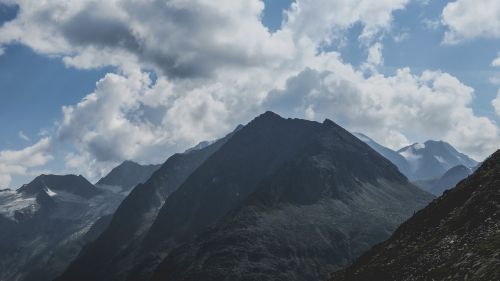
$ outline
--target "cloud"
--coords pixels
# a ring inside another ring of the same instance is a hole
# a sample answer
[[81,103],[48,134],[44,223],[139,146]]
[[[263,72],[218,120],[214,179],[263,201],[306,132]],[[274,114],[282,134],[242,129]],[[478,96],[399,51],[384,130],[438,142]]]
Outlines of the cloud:
[[478,38],[500,38],[500,2],[496,0],[459,0],[457,1],[448,3],[443,10],[442,15],[442,24],[448,27],[444,37],[444,43],[449,44],[455,44],[467,40]]
[[500,52],[498,56],[498,57],[494,59],[491,63],[491,66],[496,67],[500,67]]
[[[64,152],[64,161],[69,169],[95,179],[123,160],[130,159],[142,162],[162,162],[170,155],[198,142],[219,137],[267,109],[273,109],[285,115],[315,119],[330,118],[353,130],[366,132],[386,145],[397,147],[415,138],[435,138],[448,140],[459,148],[480,158],[493,151],[499,143],[498,128],[487,118],[474,116],[470,106],[474,91],[449,74],[436,71],[426,71],[418,75],[406,68],[400,69],[391,77],[376,72],[376,67],[383,65],[381,37],[390,32],[393,12],[404,9],[409,0],[296,0],[287,12],[281,29],[272,33],[260,22],[264,2],[256,0],[235,1],[183,0],[137,2],[133,1],[101,1],[51,0],[47,1],[17,1],[20,7],[19,16],[0,27],[0,44],[21,43],[41,54],[59,57],[69,66],[80,68],[115,66],[115,73],[108,73],[97,82],[95,90],[77,103],[63,107],[63,116],[52,133],[48,133],[51,142],[63,147],[69,145],[72,149]],[[349,29],[358,24],[363,28],[359,40],[368,55],[365,63],[359,69],[343,62],[340,54],[325,47],[342,41]],[[14,172],[0,172],[0,176],[11,176]]]
[[408,68],[398,70],[394,76],[386,76],[375,74],[368,78],[364,77],[363,73],[340,63],[328,69],[320,71],[308,68],[296,76],[289,79],[284,89],[272,91],[266,103],[267,107],[274,109],[284,115],[310,118],[319,120],[330,118],[351,130],[365,132],[388,146],[397,149],[409,143],[409,137],[422,136],[434,139],[442,139],[448,141],[463,151],[479,159],[497,149],[500,132],[494,123],[487,118],[475,116],[470,106],[473,96],[473,89],[463,84],[451,75],[437,71],[425,71],[420,75],[412,74]]
[[[63,119],[59,125],[57,137],[58,141],[75,145],[78,153],[69,153],[65,159],[70,168],[84,168],[91,177],[97,177],[117,163],[126,159],[133,159],[140,162],[157,163],[164,161],[168,156],[200,141],[214,138],[229,132],[241,114],[247,110],[241,103],[245,102],[244,91],[236,86],[228,90],[218,83],[205,82],[197,86],[173,84],[162,78],[152,81],[147,73],[137,73],[132,75],[108,74],[97,83],[96,90],[76,105],[63,107]],[[254,99],[248,106],[257,103]]]
[[54,158],[53,157],[50,152],[51,146],[51,138],[42,138],[37,143],[20,150],[8,150],[0,151],[0,187],[8,187],[13,176],[18,175],[28,175],[30,169],[42,166]]
[[208,77],[221,68],[241,68],[274,63],[278,60],[291,55],[291,50],[287,50],[287,39],[270,33],[260,22],[260,15],[264,7],[263,3],[257,0],[237,1],[213,1],[203,0],[181,1],[150,1],[146,3],[129,0],[117,1],[81,1],[54,0],[45,2],[19,1],[20,11],[17,17],[0,28],[0,43],[18,42],[28,45],[36,51],[45,54],[63,56],[66,63],[75,67],[89,68],[113,65],[123,68],[138,65],[142,68],[152,68],[170,77]]
[[404,9],[409,0],[382,0],[378,1],[362,0],[339,0],[335,1],[327,0],[304,0],[295,2],[291,5],[291,9],[286,13],[287,21],[284,27],[293,30],[294,37],[299,39],[307,38],[316,45],[327,45],[341,38],[346,30],[350,28],[357,23],[362,23],[363,29],[360,38],[369,41],[373,40],[379,33],[390,29],[392,21],[392,14],[394,11]]
[[497,115],[500,116],[500,90],[499,90],[495,99],[493,99],[491,103],[494,108]]
[[379,42],[378,42],[369,47],[368,49],[368,53],[367,57],[366,62],[362,64],[361,68],[365,70],[366,71],[376,72],[377,68],[378,67],[383,65],[383,57],[382,53],[383,45]]
[[27,136],[26,135],[23,131],[19,131],[18,133],[18,137],[22,140],[26,141],[30,141],[30,138]]
[[409,33],[407,32],[401,32],[403,33],[396,34],[393,39],[395,41],[393,42],[399,43],[403,42],[409,39],[410,37]]
[[439,29],[439,28],[442,24],[440,20],[434,20],[426,18],[422,20],[422,22],[425,26],[427,29],[431,30],[435,30]]

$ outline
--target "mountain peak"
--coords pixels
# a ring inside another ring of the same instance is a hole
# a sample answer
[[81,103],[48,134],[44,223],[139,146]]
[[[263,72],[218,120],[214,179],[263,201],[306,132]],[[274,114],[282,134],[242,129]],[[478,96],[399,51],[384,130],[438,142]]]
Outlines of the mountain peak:
[[[150,253],[156,251],[158,245],[167,245],[187,241],[186,237],[198,236],[194,244],[188,243],[169,254],[166,249],[167,258],[157,269],[152,280],[218,280],[228,272],[235,272],[229,279],[234,280],[325,280],[327,272],[314,269],[319,265],[338,266],[349,257],[358,255],[362,250],[388,236],[388,229],[394,229],[396,225],[433,198],[409,183],[406,178],[398,172],[395,166],[334,122],[326,119],[323,123],[305,120],[281,118],[274,122],[252,122],[241,130],[216,152],[181,185],[177,191],[167,198],[149,233],[147,247],[142,251]],[[359,228],[365,233],[370,233],[370,237],[350,237],[339,233],[356,233]],[[286,257],[282,253],[305,253],[297,259]],[[343,246],[348,244],[354,250],[345,255]],[[294,278],[280,278],[283,271]],[[252,258],[240,254],[240,249],[244,249]],[[302,242],[307,241],[317,241],[312,247]],[[265,263],[273,260],[273,270]],[[379,221],[383,227],[376,226],[372,221]],[[306,264],[307,269],[301,268],[297,264]],[[139,280],[134,276],[129,276],[129,280]],[[362,198],[357,194],[371,194]]]
[[118,186],[127,191],[134,187],[140,183],[144,183],[161,165],[142,165],[133,161],[127,160],[122,163],[116,167],[112,169],[109,173],[98,181],[96,185]]
[[324,120],[322,124],[326,125],[327,126],[338,126],[335,122],[327,118],[327,119]]
[[255,118],[254,120],[268,120],[285,119],[282,117],[278,114],[274,112],[270,111],[266,111]]
[[48,190],[57,191],[62,191],[74,194],[82,197],[88,199],[95,196],[99,194],[100,192],[96,187],[89,182],[81,175],[52,175],[42,174],[29,183],[24,185],[16,191],[19,193],[23,193],[31,195],[37,195],[42,191],[47,192],[51,192]]
[[138,164],[138,163],[131,160],[126,160],[122,162],[119,166],[140,166],[140,164]]
[[397,152],[406,159],[411,167],[411,174],[408,176],[413,180],[425,180],[439,177],[451,168],[460,165],[471,168],[477,166],[477,161],[458,151],[451,145],[444,141],[428,140],[423,143],[416,143],[402,148]]

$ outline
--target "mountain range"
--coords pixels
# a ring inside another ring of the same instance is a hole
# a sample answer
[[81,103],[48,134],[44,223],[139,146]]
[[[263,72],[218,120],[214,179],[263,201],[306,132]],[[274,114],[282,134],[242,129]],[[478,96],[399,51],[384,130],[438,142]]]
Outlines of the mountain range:
[[[485,204],[488,212],[496,209],[488,202],[474,201],[476,187],[496,183],[496,154],[471,176],[479,163],[442,141],[430,141],[405,147],[397,151],[384,147],[363,134],[352,134],[329,119],[319,122],[283,117],[268,111],[218,140],[202,142],[186,151],[172,155],[162,165],[142,165],[129,161],[123,162],[93,185],[80,175],[42,175],[16,190],[0,190],[0,281],[41,281],[145,281],[149,280],[204,281],[289,280],[293,281],[326,280],[333,271],[335,280],[357,280],[358,276],[389,278],[379,280],[413,280],[425,273],[410,270],[400,274],[393,266],[394,275],[384,275],[370,266],[379,266],[377,250],[388,248],[379,255],[399,250],[409,265],[426,265],[428,254],[416,250],[426,248],[428,244],[412,247],[423,241],[440,248],[442,252],[454,257],[453,247],[431,239],[429,228],[439,232],[444,242],[464,234],[462,248],[468,246],[474,234],[482,237],[484,228],[488,230],[486,249],[496,248],[495,225],[474,230],[476,204]],[[492,257],[477,255],[489,266]],[[475,277],[491,276],[475,272]],[[496,196],[491,187],[488,196]],[[480,218],[497,220],[496,216]],[[446,275],[428,275],[434,278]]]
[[[393,164],[330,120],[321,123],[297,119],[285,119],[271,112],[266,112],[221,140],[195,151],[171,157],[144,185],[139,185],[119,207],[107,229],[93,242],[87,245],[58,280],[263,280],[308,280],[327,277],[329,272],[348,263],[372,245],[388,237],[398,225],[416,211],[425,206],[433,197],[410,183]],[[155,200],[144,200],[135,194],[142,190],[167,190]],[[172,183],[164,181],[184,168],[184,177]],[[187,164],[187,157],[196,160]],[[144,214],[135,219],[137,212]]]
[[[111,215],[125,197],[132,186],[150,176],[155,166],[142,166],[136,163],[126,162],[117,167],[95,185],[86,180],[83,176],[69,175],[42,175],[16,190],[3,190],[0,194],[0,280],[40,281],[51,280],[61,274],[68,265],[70,261],[76,257],[83,246],[97,237],[107,227]],[[134,176],[130,177],[115,176],[122,170]]]
[[449,144],[443,141],[436,141],[430,140],[423,143],[415,143],[409,146],[404,147],[396,151],[381,145],[367,136],[361,133],[354,133],[355,136],[366,143],[375,150],[396,165],[401,172],[411,181],[423,189],[437,196],[441,195],[444,191],[453,187],[461,180],[468,176],[478,167],[479,163],[466,155],[458,151]]

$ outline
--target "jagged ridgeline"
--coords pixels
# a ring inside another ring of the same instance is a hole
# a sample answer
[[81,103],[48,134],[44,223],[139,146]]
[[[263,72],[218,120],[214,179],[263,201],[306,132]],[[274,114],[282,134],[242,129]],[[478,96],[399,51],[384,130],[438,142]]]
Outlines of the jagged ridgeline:
[[[182,165],[170,159],[143,185],[136,187],[116,212],[109,227],[97,240],[86,247],[58,281],[109,280],[232,280],[325,280],[331,272],[347,264],[373,245],[389,237],[399,224],[434,198],[410,183],[393,164],[341,127],[328,120],[322,123],[297,119],[285,119],[271,112],[266,112],[221,141],[194,152],[204,154],[185,170],[184,176],[172,183],[168,181]],[[153,194],[142,198],[139,194]],[[193,152],[175,157],[185,157]]]
[[351,266],[334,274],[332,281],[415,280],[500,280],[500,151],[497,151],[472,175],[459,183],[456,187],[448,191],[399,227],[390,239],[374,247],[361,257]]
[[113,213],[132,187],[148,178],[160,166],[152,165],[141,165],[129,161],[125,161],[94,185],[82,176],[70,175],[40,175],[32,181],[16,190],[0,190],[0,280],[5,281],[17,280],[22,281],[49,281],[59,276],[79,253],[82,247],[95,239],[107,227]]

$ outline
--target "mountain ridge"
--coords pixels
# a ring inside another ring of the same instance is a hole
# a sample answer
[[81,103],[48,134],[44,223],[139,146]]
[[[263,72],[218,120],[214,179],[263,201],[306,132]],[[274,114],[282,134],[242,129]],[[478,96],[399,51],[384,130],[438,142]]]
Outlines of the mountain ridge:
[[388,240],[374,247],[363,255],[349,267],[334,273],[331,280],[337,281],[350,280],[354,281],[385,280],[498,280],[500,276],[499,258],[498,251],[500,244],[500,200],[499,188],[500,184],[500,151],[497,151],[484,162],[478,170],[469,177],[461,182],[453,189],[449,190],[400,226]]

